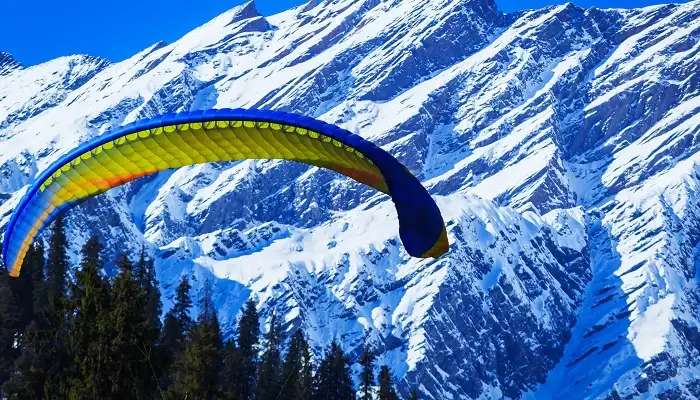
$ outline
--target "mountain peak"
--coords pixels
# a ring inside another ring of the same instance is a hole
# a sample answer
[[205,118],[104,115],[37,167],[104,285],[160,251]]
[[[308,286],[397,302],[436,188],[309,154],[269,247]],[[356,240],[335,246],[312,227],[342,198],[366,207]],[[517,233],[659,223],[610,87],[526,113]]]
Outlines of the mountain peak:
[[247,19],[259,17],[262,17],[262,14],[256,8],[254,0],[251,0],[233,9],[233,15],[230,23],[233,23]]
[[9,72],[13,70],[22,68],[21,64],[15,60],[11,54],[6,52],[0,51],[0,75],[5,75],[9,73]]

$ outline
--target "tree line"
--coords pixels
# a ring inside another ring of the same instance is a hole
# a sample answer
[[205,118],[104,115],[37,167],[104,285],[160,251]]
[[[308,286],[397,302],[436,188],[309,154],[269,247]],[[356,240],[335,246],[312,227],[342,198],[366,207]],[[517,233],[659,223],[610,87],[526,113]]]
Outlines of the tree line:
[[[285,338],[279,314],[271,313],[267,331],[263,336],[255,303],[251,298],[245,303],[233,337],[224,339],[213,302],[211,286],[206,284],[200,299],[192,299],[190,279],[183,275],[177,287],[172,308],[162,317],[162,305],[154,265],[142,252],[133,259],[121,254],[115,262],[119,272],[111,279],[101,273],[104,261],[100,255],[102,248],[97,237],[91,237],[82,248],[79,266],[72,279],[67,279],[71,269],[67,249],[68,245],[62,219],[58,218],[52,226],[46,250],[40,240],[34,243],[27,252],[19,278],[9,278],[4,272],[0,276],[0,399],[116,399],[327,400],[373,399],[398,400],[391,372],[387,366],[380,366],[378,380],[375,376],[376,353],[367,345],[359,361],[361,368],[357,389],[352,379],[351,360],[338,342],[332,342],[319,360],[315,360],[301,328]],[[199,316],[190,316],[194,301],[198,301]],[[415,389],[408,399],[418,399]]]

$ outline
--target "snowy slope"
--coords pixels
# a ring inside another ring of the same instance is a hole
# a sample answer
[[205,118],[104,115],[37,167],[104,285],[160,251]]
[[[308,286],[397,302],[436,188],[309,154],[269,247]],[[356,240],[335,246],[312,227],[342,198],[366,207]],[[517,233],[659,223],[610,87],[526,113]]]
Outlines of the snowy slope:
[[493,0],[331,0],[312,2],[271,17],[260,16],[252,2],[228,11],[171,44],[159,42],[119,64],[88,56],[69,56],[27,68],[0,51],[0,226],[4,224],[34,176],[74,145],[121,124],[162,113],[216,107],[261,107],[304,113],[342,126],[377,143],[404,162],[433,193],[444,215],[453,247],[440,261],[410,259],[400,244],[395,211],[387,197],[329,171],[288,162],[256,161],[202,165],[162,173],[115,189],[76,208],[69,215],[74,257],[91,232],[101,236],[112,259],[117,251],[137,251],[144,243],[156,260],[167,307],[180,274],[193,274],[199,283],[214,277],[217,304],[224,327],[231,326],[242,303],[252,295],[263,308],[263,321],[273,308],[283,312],[290,330],[301,326],[311,337],[317,354],[334,338],[356,357],[366,333],[385,356],[405,392],[417,385],[427,398],[699,398],[700,300],[696,269],[700,239],[700,208],[697,201],[700,119],[700,1],[634,10],[584,10],[571,4],[511,14],[500,13]]

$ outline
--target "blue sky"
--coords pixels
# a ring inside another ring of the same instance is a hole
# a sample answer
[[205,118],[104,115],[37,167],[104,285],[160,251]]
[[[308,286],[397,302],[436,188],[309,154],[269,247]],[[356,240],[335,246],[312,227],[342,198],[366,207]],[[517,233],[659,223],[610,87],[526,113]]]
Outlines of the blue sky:
[[[171,43],[194,28],[236,5],[241,4],[244,0],[126,0],[112,1],[78,0],[0,0],[0,14],[3,18],[0,24],[0,50],[11,52],[17,60],[25,65],[32,65],[64,55],[79,54],[97,55],[112,61],[120,61],[160,40]],[[587,7],[593,6],[606,7],[636,7],[667,2],[663,0],[573,0],[577,4]],[[562,4],[564,0],[495,0],[503,11],[511,11],[528,8],[537,8],[553,4]],[[308,0],[256,0],[256,6],[263,15],[270,15],[303,3]]]

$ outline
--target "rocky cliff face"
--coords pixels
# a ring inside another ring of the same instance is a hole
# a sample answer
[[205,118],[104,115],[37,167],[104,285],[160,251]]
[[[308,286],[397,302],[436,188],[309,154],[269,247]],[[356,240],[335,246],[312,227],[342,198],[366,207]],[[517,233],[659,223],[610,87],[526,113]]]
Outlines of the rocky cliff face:
[[318,352],[334,338],[355,356],[367,334],[396,374],[403,392],[417,385],[427,398],[691,398],[700,396],[697,355],[700,351],[696,249],[700,241],[700,207],[697,201],[700,119],[700,2],[626,10],[581,9],[571,4],[503,15],[492,0],[336,0],[310,3],[271,17],[260,16],[252,2],[230,10],[171,44],[159,43],[118,64],[87,56],[65,57],[27,68],[0,52],[0,219],[2,226],[36,174],[80,142],[124,123],[161,113],[216,107],[270,108],[307,114],[340,125],[377,143],[404,162],[435,196],[447,222],[452,248],[440,261],[411,259],[401,247],[395,212],[388,198],[332,172],[289,162],[259,160],[194,166],[145,178],[97,197],[69,212],[73,256],[91,233],[98,233],[107,247],[107,257],[145,245],[156,259],[166,306],[180,274],[214,279],[217,305],[224,327],[231,326],[242,303],[252,295],[263,309],[263,321],[273,308],[284,314],[288,329],[304,328]]

